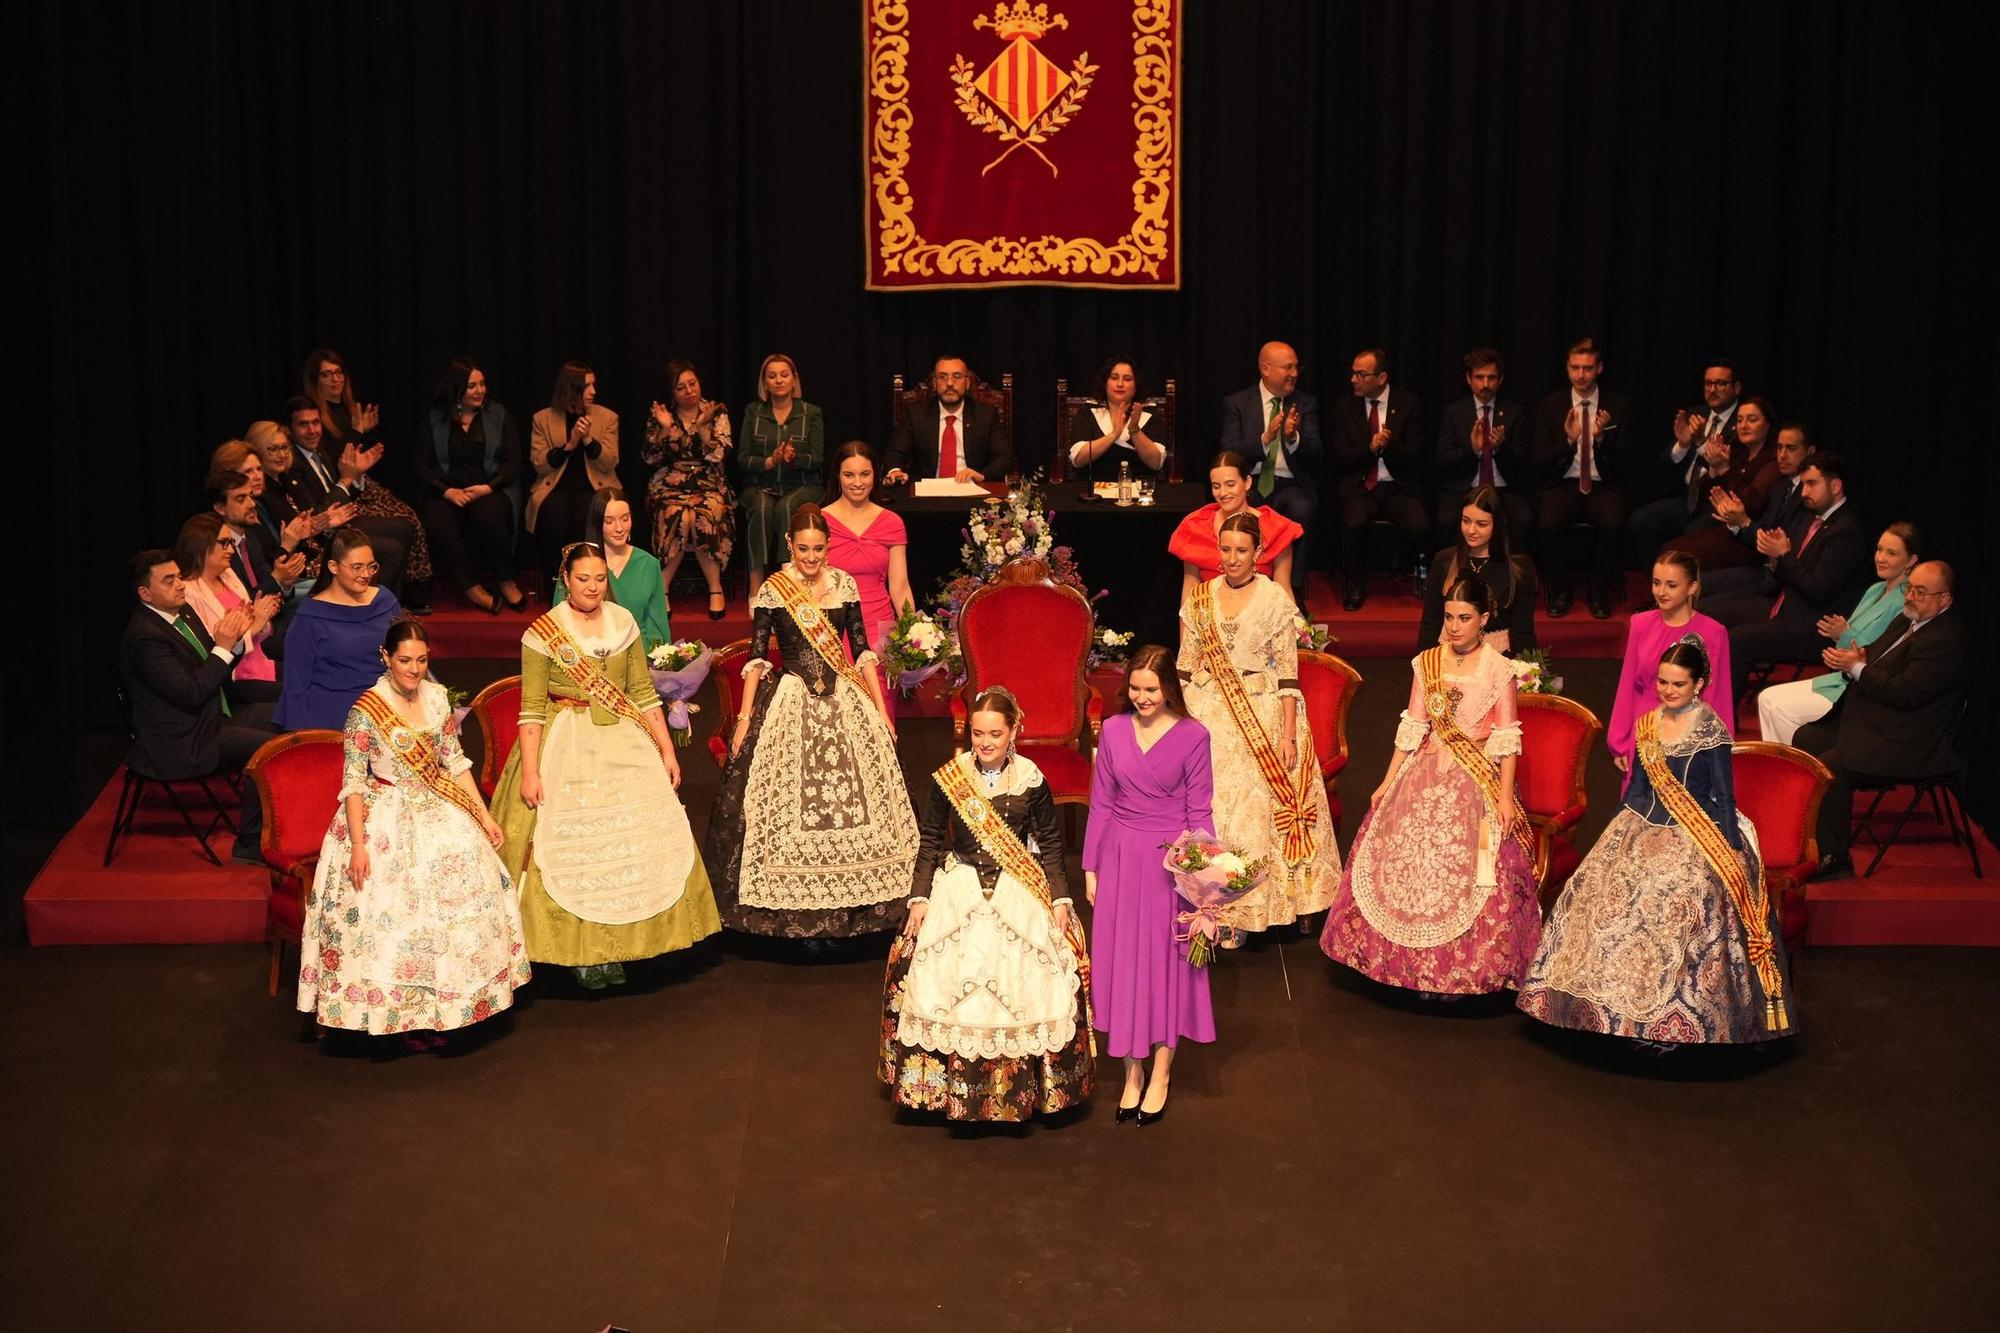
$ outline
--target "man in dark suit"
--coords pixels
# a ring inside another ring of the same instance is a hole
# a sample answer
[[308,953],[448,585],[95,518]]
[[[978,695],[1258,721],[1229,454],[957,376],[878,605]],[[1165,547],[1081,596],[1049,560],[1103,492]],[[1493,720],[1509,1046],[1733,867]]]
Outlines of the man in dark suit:
[[1960,767],[1954,744],[1971,676],[1968,636],[1962,618],[1952,613],[1954,576],[1949,564],[1933,561],[1917,565],[1906,580],[1903,614],[1865,649],[1827,649],[1826,664],[1850,676],[1850,684],[1825,717],[1798,729],[1793,743],[1825,762],[1835,778],[1818,810],[1818,838],[1823,878],[1851,873],[1850,849],[1853,797],[1856,786],[1866,781],[1944,776]]
[[[239,642],[250,626],[249,612],[239,607],[223,613],[212,639],[197,617],[185,612],[186,595],[173,554],[164,550],[145,550],[132,558],[130,580],[138,601],[120,641],[119,671],[131,708],[135,739],[126,763],[148,776],[169,780],[240,769],[271,735],[269,705],[231,705],[224,694]],[[234,853],[236,860],[258,865],[261,816],[254,787],[246,782]]]
[[1335,408],[1332,457],[1340,505],[1340,545],[1344,587],[1343,608],[1354,612],[1365,602],[1366,584],[1362,554],[1363,536],[1369,523],[1379,518],[1393,523],[1404,547],[1429,541],[1430,523],[1421,498],[1423,421],[1422,404],[1415,393],[1390,387],[1388,354],[1377,347],[1359,352],[1351,365],[1352,395]]
[[1010,471],[1014,456],[1006,428],[1000,421],[997,409],[970,396],[975,381],[963,358],[951,354],[936,359],[931,378],[932,394],[907,407],[894,423],[886,453],[885,483],[894,484],[914,479],[952,478],[962,482],[998,480]]
[[1533,538],[1534,510],[1528,497],[1532,493],[1531,432],[1518,403],[1498,397],[1506,374],[1501,354],[1492,348],[1477,348],[1465,355],[1464,364],[1469,395],[1446,406],[1441,416],[1432,463],[1436,486],[1433,544],[1443,548],[1459,541],[1459,519],[1466,492],[1478,486],[1492,486],[1498,491],[1509,527],[1510,549],[1524,553]]
[[1651,489],[1654,498],[1631,513],[1627,528],[1640,566],[1649,569],[1655,555],[1701,513],[1708,489],[1734,466],[1742,453],[1736,439],[1734,416],[1743,389],[1740,375],[1730,358],[1712,358],[1705,367],[1702,380],[1703,407],[1676,412],[1672,427],[1673,442],[1655,457]]
[[1565,365],[1570,388],[1544,396],[1537,404],[1533,453],[1538,482],[1537,545],[1551,616],[1567,615],[1573,601],[1566,530],[1580,521],[1593,530],[1593,551],[1588,594],[1590,614],[1599,619],[1608,617],[1620,581],[1620,545],[1627,514],[1627,499],[1622,483],[1624,453],[1620,431],[1628,407],[1623,395],[1601,388],[1602,356],[1593,339],[1585,338],[1569,347]]
[[1812,517],[1797,542],[1782,530],[1758,531],[1754,541],[1768,568],[1757,590],[1703,602],[1701,609],[1729,629],[1734,698],[1744,698],[1749,670],[1759,662],[1815,662],[1824,648],[1816,625],[1823,616],[1843,614],[1854,604],[1872,571],[1872,539],[1845,493],[1845,464],[1836,454],[1818,454],[1801,472],[1802,501]]
[[1790,422],[1780,428],[1773,448],[1779,478],[1760,513],[1753,518],[1740,495],[1719,486],[1709,494],[1712,523],[1699,526],[1674,541],[1674,545],[1695,555],[1702,565],[1702,596],[1712,599],[1757,590],[1766,573],[1756,553],[1755,538],[1759,531],[1783,531],[1796,546],[1814,517],[1804,502],[1803,471],[1815,448],[1804,425]]
[[[344,447],[339,460],[329,461],[322,450],[323,425],[318,406],[305,397],[293,397],[283,407],[285,423],[294,443],[294,462],[285,474],[285,484],[295,506],[302,512],[324,513],[330,509],[349,514],[348,506],[356,503],[361,487],[367,483],[354,444]],[[377,584],[401,590],[409,543],[415,538],[413,526],[406,518],[378,515],[350,516],[350,524],[368,534],[379,569]]]
[[1259,349],[1259,383],[1224,398],[1220,451],[1240,454],[1250,467],[1252,506],[1270,506],[1305,529],[1292,562],[1292,595],[1297,606],[1304,607],[1307,576],[1317,535],[1318,479],[1325,458],[1314,396],[1296,390],[1301,366],[1297,353],[1289,344],[1273,341]]

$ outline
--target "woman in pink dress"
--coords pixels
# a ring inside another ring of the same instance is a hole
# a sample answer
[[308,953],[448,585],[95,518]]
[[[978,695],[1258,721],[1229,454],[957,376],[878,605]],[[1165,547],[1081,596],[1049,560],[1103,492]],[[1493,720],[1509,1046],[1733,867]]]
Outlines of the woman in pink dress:
[[[901,608],[913,605],[908,579],[906,555],[907,535],[903,519],[873,501],[872,494],[879,471],[873,450],[865,441],[851,440],[836,448],[828,467],[837,493],[820,510],[828,521],[829,537],[827,563],[850,574],[858,586],[866,640],[871,650],[880,655]],[[893,682],[885,680],[884,697],[892,717],[894,706]]]
[[1435,995],[1460,996],[1518,989],[1538,946],[1541,918],[1532,865],[1531,834],[1515,795],[1514,772],[1522,744],[1512,663],[1482,640],[1492,595],[1483,579],[1467,577],[1445,592],[1444,642],[1417,655],[1411,696],[1396,733],[1394,757],[1356,836],[1320,942],[1327,956],[1384,984]]
[[243,636],[229,685],[229,697],[236,703],[275,703],[279,695],[275,664],[262,647],[280,607],[275,594],[252,598],[229,564],[243,535],[226,526],[217,515],[206,513],[189,518],[178,535],[174,552],[187,592],[187,604],[212,635],[226,612],[244,606],[252,616],[251,630]]
[[1651,588],[1657,609],[1632,616],[1620,674],[1605,740],[1614,762],[1629,787],[1636,718],[1657,705],[1655,678],[1660,657],[1667,647],[1689,634],[1699,635],[1712,669],[1702,697],[1732,736],[1735,732],[1728,631],[1719,622],[1693,609],[1700,590],[1701,568],[1697,557],[1685,551],[1671,548],[1660,553],[1653,566]]

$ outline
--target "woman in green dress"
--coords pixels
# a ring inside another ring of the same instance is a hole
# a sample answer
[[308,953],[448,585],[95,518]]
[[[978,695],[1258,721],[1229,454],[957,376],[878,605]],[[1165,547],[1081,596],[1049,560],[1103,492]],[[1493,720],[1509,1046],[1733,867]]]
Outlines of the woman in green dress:
[[[611,600],[629,612],[638,623],[643,649],[647,652],[673,639],[660,564],[652,554],[631,544],[633,517],[629,501],[619,487],[607,487],[595,493],[586,522],[586,541],[602,548],[609,571]],[[566,598],[565,584],[558,579],[553,592],[553,602],[560,605]]]
[[821,409],[803,400],[797,368],[789,356],[778,352],[766,357],[759,371],[758,401],[748,404],[743,415],[737,458],[745,483],[741,493],[750,587],[760,588],[774,558],[784,559],[791,516],[806,499],[821,492],[824,430]]
[[506,834],[501,856],[517,886],[529,956],[533,961],[577,968],[581,983],[593,989],[625,980],[622,963],[680,950],[721,929],[713,894],[677,791],[681,775],[633,615],[608,598],[610,575],[601,547],[577,542],[563,552],[558,571],[567,598],[523,633],[520,735],[495,791],[492,812]]

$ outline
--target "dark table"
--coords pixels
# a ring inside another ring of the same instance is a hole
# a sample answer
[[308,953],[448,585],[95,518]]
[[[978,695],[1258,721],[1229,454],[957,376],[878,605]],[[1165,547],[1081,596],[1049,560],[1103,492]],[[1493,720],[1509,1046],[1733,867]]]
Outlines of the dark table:
[[[1108,594],[1096,604],[1098,624],[1138,635],[1133,644],[1156,642],[1172,647],[1177,643],[1181,564],[1168,553],[1167,542],[1183,517],[1210,499],[1205,484],[1159,482],[1153,505],[1120,508],[1110,501],[1084,500],[1075,484],[1043,487],[1044,500],[1052,513],[1054,542],[1071,547],[1079,571],[1093,593],[1103,588]],[[926,607],[941,582],[960,566],[964,524],[976,501],[970,497],[916,498],[907,487],[888,487],[880,500],[904,519],[909,539],[907,554],[911,590]]]

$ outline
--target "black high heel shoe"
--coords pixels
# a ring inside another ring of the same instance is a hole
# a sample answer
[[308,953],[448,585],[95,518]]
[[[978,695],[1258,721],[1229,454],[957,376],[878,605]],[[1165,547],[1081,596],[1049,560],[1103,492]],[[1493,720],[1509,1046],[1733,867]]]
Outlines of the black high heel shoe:
[[1136,1120],[1138,1125],[1143,1128],[1158,1123],[1163,1120],[1167,1112],[1167,1107],[1164,1103],[1157,1111],[1149,1112],[1142,1110],[1136,1110]]
[[[708,594],[711,604],[707,611],[708,618],[712,621],[718,621],[726,617],[727,605],[726,594],[719,591],[713,591]],[[712,604],[717,597],[723,599],[724,605],[719,609]]]
[[1137,1106],[1128,1108],[1120,1106],[1116,1111],[1116,1122],[1123,1124],[1138,1118],[1141,1114]]

